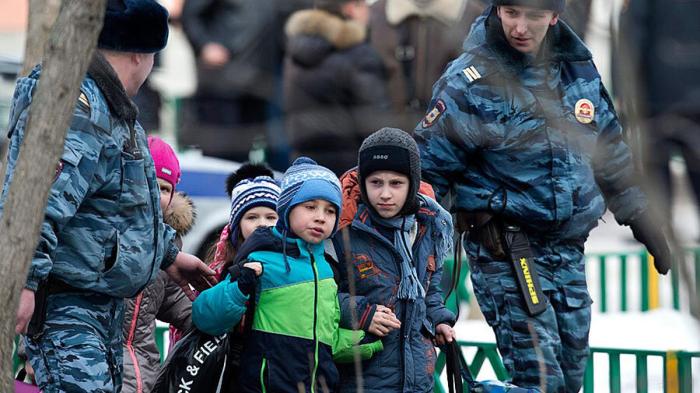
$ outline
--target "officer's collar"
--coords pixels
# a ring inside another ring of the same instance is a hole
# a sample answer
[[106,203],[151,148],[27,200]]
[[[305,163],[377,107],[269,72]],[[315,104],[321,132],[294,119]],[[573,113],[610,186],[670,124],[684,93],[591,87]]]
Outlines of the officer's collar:
[[513,48],[506,39],[500,19],[497,14],[496,7],[492,5],[489,15],[484,21],[486,33],[486,43],[491,50],[506,67],[518,74],[529,64],[533,62],[559,62],[563,61],[567,62],[586,61],[591,60],[592,56],[590,52],[583,43],[563,20],[559,19],[558,23],[550,28],[542,45],[541,51],[536,59],[531,58]]
[[128,96],[122,84],[113,68],[103,55],[98,51],[96,51],[90,64],[87,73],[95,82],[107,101],[111,111],[117,115],[120,119],[126,120],[128,124],[133,124],[138,114],[138,108]]

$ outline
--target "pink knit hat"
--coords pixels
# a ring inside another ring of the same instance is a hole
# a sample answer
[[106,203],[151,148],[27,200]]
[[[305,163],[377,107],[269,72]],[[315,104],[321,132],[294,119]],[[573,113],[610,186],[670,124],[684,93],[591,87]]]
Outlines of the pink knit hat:
[[155,165],[157,177],[171,183],[174,189],[180,180],[181,172],[178,158],[170,145],[169,145],[157,136],[148,136],[148,146]]

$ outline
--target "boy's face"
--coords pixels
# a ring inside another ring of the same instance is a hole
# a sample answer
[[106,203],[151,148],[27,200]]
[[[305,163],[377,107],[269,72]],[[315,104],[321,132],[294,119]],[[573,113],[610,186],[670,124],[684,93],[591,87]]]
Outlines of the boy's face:
[[309,243],[314,244],[318,244],[331,236],[335,224],[337,213],[336,207],[328,201],[317,199],[298,204],[292,208],[289,214],[289,220],[290,230],[297,236]]
[[157,181],[159,186],[160,192],[160,203],[161,211],[165,214],[167,208],[171,202],[174,190],[172,184],[162,179],[158,178]]
[[379,215],[384,218],[391,218],[396,216],[402,209],[407,199],[410,181],[407,176],[393,171],[375,171],[368,176],[365,180],[365,187],[370,204]]
[[502,23],[504,34],[509,44],[518,51],[525,54],[537,54],[550,26],[555,25],[558,21],[558,15],[550,10],[546,10],[525,6],[519,6],[510,5],[506,6],[498,6],[497,13]]
[[268,227],[275,226],[278,219],[276,211],[268,207],[262,206],[257,206],[246,211],[240,220],[239,227],[240,225],[240,233],[244,240],[248,238],[250,234],[260,227]]

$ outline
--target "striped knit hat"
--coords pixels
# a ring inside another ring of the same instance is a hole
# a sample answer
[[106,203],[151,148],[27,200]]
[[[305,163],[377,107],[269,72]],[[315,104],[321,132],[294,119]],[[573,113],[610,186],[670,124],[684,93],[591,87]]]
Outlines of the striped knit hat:
[[333,172],[326,168],[317,164],[314,160],[307,157],[298,157],[287,170],[282,180],[281,192],[277,206],[279,218],[277,225],[280,230],[289,230],[289,212],[294,206],[307,201],[318,199],[326,200],[335,206],[337,210],[336,221],[333,230],[333,234],[337,229],[342,206],[341,188],[339,180]]
[[233,188],[231,192],[231,210],[229,224],[232,234],[237,234],[240,221],[246,211],[252,208],[261,206],[268,207],[274,210],[276,209],[278,199],[280,195],[280,188],[274,179],[268,176],[259,176],[249,179],[244,179],[238,182]]

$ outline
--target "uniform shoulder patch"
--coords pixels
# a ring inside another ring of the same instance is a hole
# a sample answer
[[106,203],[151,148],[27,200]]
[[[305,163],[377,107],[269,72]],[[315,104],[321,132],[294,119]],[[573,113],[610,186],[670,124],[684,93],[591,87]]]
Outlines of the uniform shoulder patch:
[[477,80],[482,78],[482,76],[480,72],[472,65],[467,67],[462,70],[463,75],[465,75],[469,81],[471,83],[476,81]]
[[442,99],[438,99],[434,106],[426,115],[422,121],[421,124],[422,127],[425,128],[431,127],[441,116],[446,110],[446,105]]
[[82,91],[80,91],[80,94],[78,98],[78,107],[84,111],[88,113],[90,112],[90,104],[87,95]]

